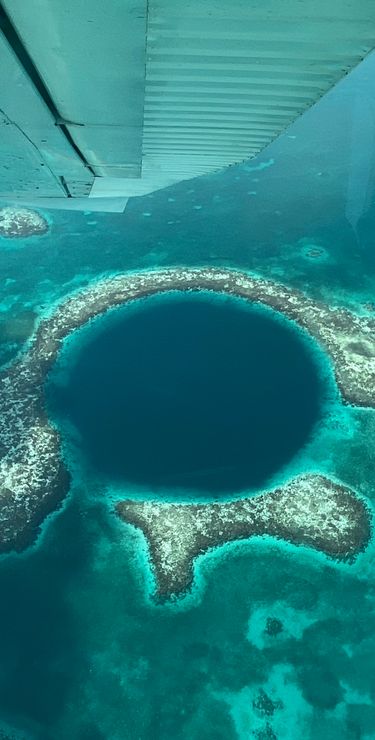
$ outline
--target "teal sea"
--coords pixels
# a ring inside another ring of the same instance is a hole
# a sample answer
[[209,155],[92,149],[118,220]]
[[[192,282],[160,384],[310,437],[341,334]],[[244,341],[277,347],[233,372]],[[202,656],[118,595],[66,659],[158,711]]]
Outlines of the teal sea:
[[[64,452],[72,473],[71,491],[60,510],[48,518],[35,545],[24,552],[0,557],[0,739],[13,740],[374,740],[375,736],[375,549],[372,541],[353,563],[338,563],[315,551],[270,539],[257,539],[220,548],[197,560],[193,591],[185,597],[163,605],[155,603],[145,543],[140,533],[114,517],[113,502],[121,494],[147,497],[150,487],[170,499],[189,489],[189,498],[232,498],[245,489],[253,491],[305,471],[320,472],[352,488],[374,504],[375,410],[344,405],[336,389],[329,361],[320,348],[268,310],[250,309],[237,300],[173,296],[145,301],[95,321],[68,340],[48,381],[50,413],[64,433]],[[375,64],[371,57],[257,158],[215,174],[130,200],[123,214],[50,211],[48,235],[14,240],[0,238],[0,363],[7,365],[25,348],[37,322],[57,301],[98,279],[117,272],[173,266],[223,266],[241,269],[300,290],[313,298],[366,315],[375,310],[375,149],[372,116],[375,100],[368,92]],[[189,338],[206,369],[201,394],[176,412],[177,377],[187,395],[196,359],[185,347]],[[255,433],[245,406],[240,428],[230,416],[234,404],[245,400],[253,410],[258,431],[266,414],[269,434]],[[267,382],[267,373],[278,379],[277,393],[263,397],[262,408],[254,409],[254,388]],[[120,447],[105,432],[113,423],[131,451],[124,468]],[[211,458],[202,458],[203,440],[212,434]],[[194,453],[177,456],[194,434]],[[182,421],[180,445],[169,431]],[[257,464],[248,465],[246,434]],[[128,363],[122,340],[139,363]],[[225,394],[232,392],[220,410],[214,401]],[[145,387],[151,396],[143,409],[141,401]],[[131,426],[123,422],[132,403]],[[238,349],[237,365],[226,362]]]

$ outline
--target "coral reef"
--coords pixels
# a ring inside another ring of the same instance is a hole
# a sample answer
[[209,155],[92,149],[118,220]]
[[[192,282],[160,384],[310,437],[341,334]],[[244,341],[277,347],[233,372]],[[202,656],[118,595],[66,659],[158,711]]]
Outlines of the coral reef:
[[[69,489],[69,477],[61,457],[60,435],[47,419],[44,392],[45,379],[65,337],[93,318],[117,306],[161,292],[207,290],[241,297],[249,301],[266,305],[294,321],[317,340],[331,358],[337,382],[345,403],[375,407],[374,319],[324,305],[291,288],[229,269],[198,268],[194,269],[177,268],[148,272],[119,274],[99,281],[67,298],[42,319],[26,349],[0,377],[0,550],[21,549],[35,538],[38,527],[47,513],[55,508]],[[296,543],[310,544],[336,556],[351,554],[364,544],[368,535],[368,514],[361,501],[350,493],[318,478],[299,480],[297,494],[294,482],[281,491],[267,494],[267,499],[248,499],[230,504],[208,504],[203,508],[169,508],[181,523],[185,516],[204,522],[212,528],[206,534],[207,540],[184,540],[185,564],[203,549],[237,537],[248,537],[256,533],[267,533],[285,537]],[[147,511],[155,526],[163,504],[133,503],[133,517]],[[184,565],[184,575],[168,576],[166,590],[185,588],[191,577],[191,566]],[[320,536],[317,528],[309,529],[308,522],[318,521],[325,534]],[[282,516],[281,501],[293,518],[289,522]],[[339,529],[333,527],[335,520],[341,523]],[[127,503],[128,516],[132,506]],[[324,524],[323,511],[328,517]]]
[[249,539],[255,535],[269,535],[286,540],[294,544],[312,547],[336,559],[343,560],[351,559],[367,544],[370,534],[370,525],[367,507],[349,490],[320,475],[310,475],[297,477],[280,488],[263,494],[226,503],[182,504],[126,500],[117,504],[117,512],[124,521],[141,529],[147,540],[156,583],[156,592],[159,599],[186,592],[192,585],[194,559],[211,548],[241,539]]
[[40,235],[46,233],[49,229],[47,221],[38,213],[32,210],[16,207],[7,206],[0,209],[0,237],[13,238],[23,238],[35,235]]

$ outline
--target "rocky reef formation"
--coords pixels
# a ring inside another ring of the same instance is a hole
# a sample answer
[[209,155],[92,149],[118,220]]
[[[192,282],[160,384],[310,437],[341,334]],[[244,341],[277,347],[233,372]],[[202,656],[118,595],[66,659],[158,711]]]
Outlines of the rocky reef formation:
[[269,535],[299,545],[310,546],[338,560],[352,559],[367,544],[370,534],[369,516],[364,503],[348,489],[320,475],[304,475],[294,479],[282,487],[266,493],[226,503],[182,504],[125,500],[117,504],[117,512],[124,521],[141,529],[148,543],[151,561],[156,583],[156,593],[159,598],[168,598],[172,595],[181,594],[189,589],[193,580],[193,563],[196,557],[203,554],[211,548],[233,541],[251,538],[256,535]]
[[47,359],[56,355],[61,340],[76,328],[111,308],[133,300],[168,291],[210,290],[244,298],[252,302],[265,305],[291,319],[315,338],[331,358],[335,374],[344,402],[361,406],[375,406],[375,318],[356,314],[344,309],[333,308],[310,298],[299,291],[236,271],[207,268],[195,269],[178,268],[174,269],[131,274],[123,274],[101,281],[76,294],[57,307],[53,315],[42,323],[37,333],[32,351],[35,357]]
[[39,213],[32,210],[10,206],[0,208],[0,237],[13,238],[23,238],[35,235],[40,235],[48,232],[49,228],[48,223]]
[[[0,377],[0,551],[22,548],[35,538],[37,529],[48,511],[53,510],[66,494],[69,487],[69,476],[61,458],[60,436],[47,419],[44,394],[45,379],[65,337],[91,319],[117,306],[154,294],[169,291],[208,290],[241,297],[249,301],[266,305],[294,321],[317,340],[331,358],[344,403],[375,407],[375,368],[374,353],[375,319],[357,315],[345,310],[331,308],[285,286],[227,269],[177,269],[121,274],[99,281],[67,298],[43,318],[24,352]],[[343,494],[336,499],[341,505],[333,509],[338,516],[342,505],[356,532],[358,508],[364,505],[353,497],[345,510],[347,500]],[[281,518],[275,530],[270,533],[306,543],[283,527]],[[302,496],[300,517],[305,506],[306,520],[312,514],[308,496]],[[263,507],[253,510],[264,530]],[[221,526],[221,516],[211,516],[213,531]],[[328,506],[323,496],[314,499],[316,506]],[[217,510],[205,504],[206,517]],[[314,534],[314,546],[319,548],[319,538]],[[200,508],[188,509],[198,517]],[[225,514],[233,510],[223,504]],[[347,549],[347,541],[343,534],[343,547]],[[328,552],[327,539],[322,549]],[[238,509],[239,501],[231,505]],[[368,517],[367,510],[363,509],[364,517]]]

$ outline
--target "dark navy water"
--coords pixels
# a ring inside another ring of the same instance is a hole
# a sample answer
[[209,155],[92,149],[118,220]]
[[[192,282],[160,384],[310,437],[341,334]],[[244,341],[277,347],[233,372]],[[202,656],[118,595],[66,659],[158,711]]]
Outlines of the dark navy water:
[[[2,562],[1,575],[1,585],[6,598],[2,599],[0,611],[0,659],[1,663],[0,680],[0,705],[5,719],[17,716],[19,725],[24,729],[27,738],[31,737],[40,740],[53,740],[46,727],[62,710],[67,699],[70,669],[80,659],[75,634],[76,627],[67,604],[62,595],[62,583],[67,588],[71,580],[71,575],[83,566],[90,552],[90,543],[84,531],[77,506],[73,506],[63,518],[62,523],[69,546],[62,549],[51,542],[48,552],[41,550],[25,558],[12,558],[6,563]],[[3,735],[0,728],[1,740],[23,739],[25,735]]]
[[309,345],[295,328],[269,310],[251,308],[243,301],[195,293],[178,298],[174,294],[139,302],[138,307],[112,312],[112,319],[92,323],[81,349],[69,363],[69,352],[63,360],[69,367],[67,383],[63,386],[50,383],[49,393],[57,416],[70,422],[79,431],[80,445],[95,469],[110,480],[116,479],[153,487],[167,487],[172,497],[182,488],[195,489],[196,493],[223,493],[261,485],[292,458],[306,443],[322,411],[323,390],[318,366]]

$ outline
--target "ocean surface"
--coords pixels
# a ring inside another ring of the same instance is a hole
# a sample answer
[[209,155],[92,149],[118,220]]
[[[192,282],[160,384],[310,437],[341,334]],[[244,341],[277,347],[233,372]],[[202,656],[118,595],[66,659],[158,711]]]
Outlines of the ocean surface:
[[116,309],[75,333],[49,379],[50,415],[58,426],[64,424],[71,447],[76,448],[95,473],[109,484],[114,481],[139,485],[147,498],[152,490],[172,499],[190,490],[194,498],[260,489],[306,445],[328,408],[329,387],[309,342],[292,324],[273,312],[236,299],[201,293],[172,294],[141,300],[122,309]]
[[[48,381],[50,413],[64,432],[64,454],[72,472],[72,490],[60,510],[47,520],[34,548],[0,558],[0,737],[6,740],[370,740],[375,739],[375,550],[372,542],[354,563],[339,564],[311,550],[264,538],[221,548],[197,560],[193,593],[166,605],[154,604],[144,541],[139,533],[113,516],[113,501],[119,494],[146,497],[151,487],[170,500],[188,491],[189,498],[229,498],[270,485],[303,471],[323,472],[374,502],[375,410],[344,406],[336,389],[327,357],[289,323],[236,301],[189,295],[147,300],[97,320],[68,340]],[[302,291],[333,306],[344,306],[361,313],[373,310],[375,299],[375,147],[369,146],[375,97],[358,95],[373,77],[375,65],[371,57],[257,158],[217,174],[184,183],[130,202],[123,214],[49,212],[50,230],[46,236],[0,241],[1,302],[0,309],[0,361],[5,365],[25,347],[38,319],[60,299],[102,277],[120,271],[184,265],[236,267]],[[254,387],[271,390],[255,413],[267,432],[255,435],[248,407],[254,409]],[[240,427],[231,435],[233,400],[247,398]],[[181,386],[192,399],[175,420],[174,395],[181,397]],[[205,399],[198,359],[211,381]],[[105,429],[117,423],[118,439],[109,444]],[[195,457],[184,455],[192,435],[194,429]],[[170,434],[171,424],[182,423],[178,441]],[[230,403],[213,403],[225,387]],[[123,461],[124,440],[133,450]],[[253,454],[251,466],[245,454],[247,444]],[[190,386],[194,364],[199,379]],[[145,444],[147,465],[139,466]],[[187,354],[186,337],[194,348]],[[267,366],[267,352],[275,361]]]

